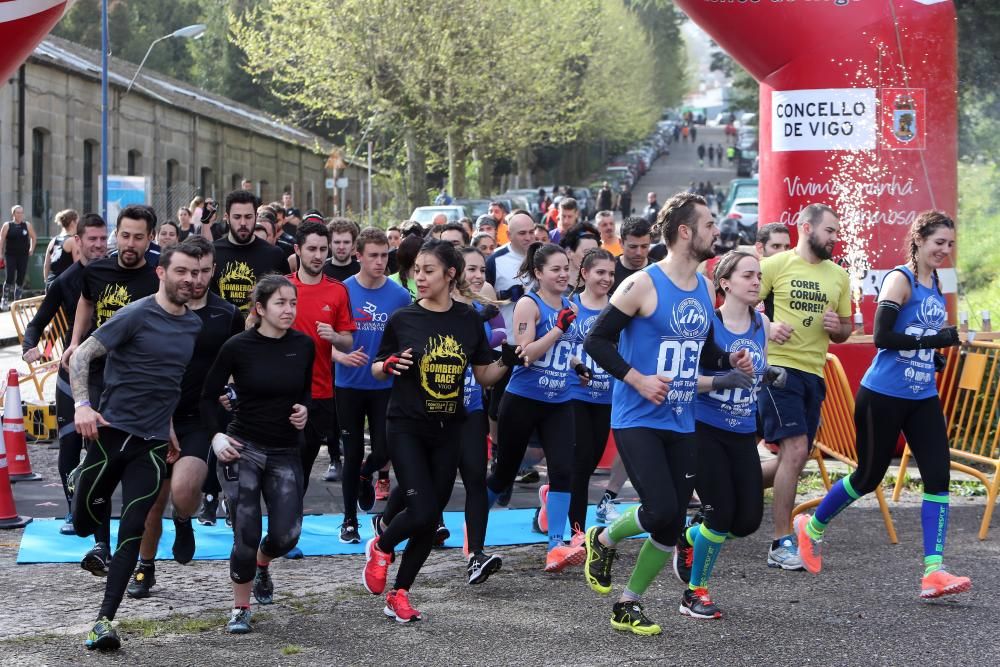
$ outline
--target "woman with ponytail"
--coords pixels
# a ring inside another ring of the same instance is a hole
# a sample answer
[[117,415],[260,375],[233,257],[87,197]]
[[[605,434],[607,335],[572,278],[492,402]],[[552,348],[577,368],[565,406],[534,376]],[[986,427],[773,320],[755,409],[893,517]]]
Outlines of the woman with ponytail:
[[439,518],[451,495],[462,450],[461,429],[467,415],[464,405],[465,370],[470,366],[478,383],[489,387],[506,373],[501,361],[494,364],[481,319],[472,307],[454,300],[454,290],[464,290],[464,259],[449,242],[432,240],[424,242],[414,264],[414,279],[419,297],[418,301],[391,314],[371,371],[377,380],[393,379],[387,414],[388,449],[398,480],[396,498],[403,497],[405,508],[395,514],[366,546],[366,563],[362,577],[366,590],[380,596],[386,588],[388,571],[398,544],[408,541],[392,588],[386,597],[384,613],[402,624],[422,619],[420,613],[410,605],[409,592],[434,543]]
[[535,242],[530,245],[517,277],[537,281],[537,287],[520,298],[516,304],[513,318],[515,349],[505,348],[505,355],[514,357],[516,363],[500,405],[498,425],[499,454],[497,464],[487,483],[491,505],[513,482],[532,434],[537,429],[547,459],[549,484],[540,488],[541,509],[538,519],[539,528],[548,534],[549,540],[545,571],[557,572],[572,564],[582,564],[585,554],[582,546],[577,544],[565,545],[563,541],[569,509],[575,435],[570,392],[572,383],[579,382],[570,365],[573,344],[570,335],[571,326],[576,318],[576,308],[564,295],[570,281],[569,260],[564,249],[554,244]]
[[934,350],[960,344],[956,327],[946,326],[947,311],[936,272],[952,254],[955,241],[955,224],[945,213],[929,210],[919,215],[911,226],[908,245],[908,262],[887,273],[880,291],[874,327],[874,342],[879,351],[863,378],[856,397],[855,418],[859,466],[853,474],[836,482],[818,507],[815,516],[799,515],[794,522],[803,564],[808,571],[818,574],[822,566],[821,550],[826,529],[835,516],[860,497],[875,490],[886,473],[901,432],[905,436],[920,470],[924,493],[921,515],[924,553],[920,598],[930,599],[971,590],[970,578],[952,575],[943,569],[943,555],[949,512],[950,459],[947,430],[935,383],[935,371],[942,367]]

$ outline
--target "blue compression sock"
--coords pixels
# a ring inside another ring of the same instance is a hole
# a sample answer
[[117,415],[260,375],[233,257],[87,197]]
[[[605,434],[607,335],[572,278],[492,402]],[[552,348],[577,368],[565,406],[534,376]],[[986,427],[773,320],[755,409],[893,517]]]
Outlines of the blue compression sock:
[[554,492],[550,490],[547,497],[548,530],[549,542],[549,550],[556,546],[562,545],[563,541],[564,531],[567,524],[571,494],[568,492]]
[[949,496],[946,492],[937,494],[923,494],[923,501],[921,509],[921,521],[923,532],[923,536],[925,563],[930,562],[940,565],[945,545],[949,515]]
[[[833,484],[816,511],[812,521],[820,525],[812,527],[825,529],[826,525],[837,515],[861,496],[854,489],[851,485],[849,477],[844,477]],[[817,531],[821,537],[823,531]]]
[[697,527],[693,548],[693,558],[689,588],[693,589],[707,587],[707,583],[717,558],[726,539],[726,534],[710,530],[704,523]]

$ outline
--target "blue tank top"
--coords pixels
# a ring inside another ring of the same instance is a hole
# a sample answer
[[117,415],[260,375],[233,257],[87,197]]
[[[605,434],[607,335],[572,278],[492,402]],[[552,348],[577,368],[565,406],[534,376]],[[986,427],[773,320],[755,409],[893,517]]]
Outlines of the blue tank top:
[[[473,373],[471,363],[466,368],[465,374],[464,391],[463,397],[466,414],[483,410],[483,396],[482,387],[476,380]],[[474,300],[472,304],[477,312],[481,313],[484,307],[479,303]],[[487,338],[488,340],[491,330],[491,328],[488,323],[483,325],[485,326]]]
[[[576,382],[576,376],[570,367],[570,358],[574,347],[568,331],[542,356],[528,367],[520,365],[513,369],[506,391],[522,397],[548,403],[562,403],[570,400],[570,374]],[[547,305],[536,292],[532,291],[522,297],[534,300],[541,314],[535,330],[535,340],[541,338],[554,328],[559,311]],[[569,307],[569,301],[563,296],[561,307]]]
[[[737,334],[728,330],[717,312],[713,316],[713,334],[715,343],[729,353],[748,348],[753,360],[755,378],[753,386],[749,389],[727,389],[698,394],[695,412],[697,421],[725,430],[743,434],[756,433],[757,396],[762,375],[767,366],[765,357],[766,343],[766,334],[760,314],[755,312],[753,321],[746,332]],[[702,374],[709,377],[723,374],[729,371],[708,371],[701,369]]]
[[626,382],[615,382],[612,391],[612,427],[616,429],[642,427],[685,433],[694,432],[694,415],[693,404],[696,396],[699,358],[709,329],[714,305],[710,299],[705,277],[697,273],[698,286],[693,290],[687,291],[677,288],[661,269],[655,264],[644,269],[651,278],[657,297],[657,308],[650,317],[634,317],[622,332],[618,347],[620,355],[638,372],[645,375],[658,375],[672,379],[666,400],[659,407],[644,398]]
[[[879,349],[871,365],[862,378],[861,385],[872,391],[899,398],[918,400],[938,395],[935,381],[934,350],[899,350]],[[935,335],[945,326],[946,318],[945,300],[936,282],[929,288],[922,285],[916,280],[911,270],[905,266],[898,266],[894,270],[902,272],[911,283],[911,297],[901,308],[894,327],[894,332],[915,336]]]
[[578,359],[592,371],[592,380],[586,387],[580,383],[578,378],[574,378],[575,372],[570,376],[571,382],[571,398],[583,402],[607,405],[611,403],[611,391],[612,377],[589,356],[584,349],[583,344],[601,311],[589,309],[583,305],[579,295],[574,295],[571,299],[578,307],[577,316],[570,330],[569,334],[573,342],[573,350],[572,355]]
[[[370,289],[363,286],[357,281],[356,276],[351,276],[344,283],[349,295],[355,327],[353,341],[355,350],[362,346],[370,358],[374,358],[379,348],[384,331],[390,315],[397,310],[411,303],[409,292],[397,283],[387,279],[378,289]],[[335,371],[335,387],[368,390],[388,389],[392,387],[392,378],[382,381],[374,379],[369,363],[358,367],[352,367],[336,364]]]

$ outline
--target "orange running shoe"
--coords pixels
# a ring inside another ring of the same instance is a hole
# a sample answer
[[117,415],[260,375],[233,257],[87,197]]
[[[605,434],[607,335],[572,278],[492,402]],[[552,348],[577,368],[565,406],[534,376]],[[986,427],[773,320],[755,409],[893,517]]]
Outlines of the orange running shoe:
[[539,487],[538,495],[540,503],[539,514],[538,512],[537,518],[538,532],[545,534],[548,532],[547,499],[550,485],[546,484]]
[[796,536],[800,558],[803,566],[810,573],[817,574],[821,571],[822,563],[822,539],[814,539],[807,530],[811,515],[804,513],[796,516],[793,523],[794,532]]
[[544,571],[554,573],[560,572],[569,566],[582,565],[586,558],[586,551],[584,546],[560,545],[549,550],[546,560]]
[[963,576],[954,576],[942,569],[930,573],[922,578],[920,598],[931,599],[964,592],[971,590],[972,586],[971,579]]

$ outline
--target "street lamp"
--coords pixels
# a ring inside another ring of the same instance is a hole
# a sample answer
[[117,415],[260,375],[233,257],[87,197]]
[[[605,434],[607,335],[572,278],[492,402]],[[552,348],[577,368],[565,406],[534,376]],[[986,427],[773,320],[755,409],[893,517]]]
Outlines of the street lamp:
[[179,29],[169,34],[155,40],[151,43],[130,82],[123,97],[129,93],[138,75],[156,44],[170,38],[183,38],[196,39],[201,37],[206,30],[206,25],[202,24],[194,24]]
[[[108,17],[107,0],[102,0],[102,75],[101,79],[102,93],[101,180],[101,214],[106,220],[108,195],[107,188],[108,160],[108,131],[109,127],[107,94],[108,88]],[[196,39],[202,36],[206,30],[206,24],[194,24],[179,29],[152,42],[129,83],[123,97],[130,92],[136,80],[138,75],[155,45],[160,42],[170,38],[179,38]]]

